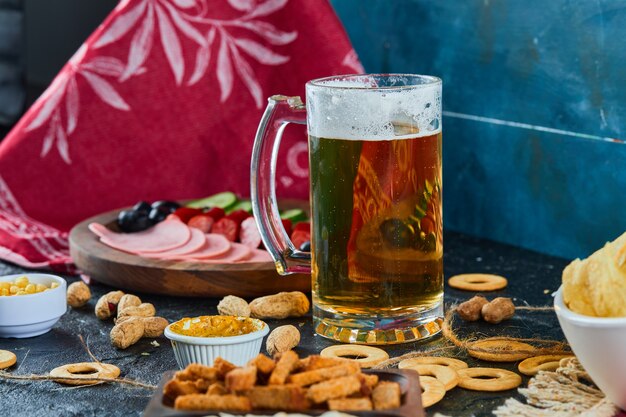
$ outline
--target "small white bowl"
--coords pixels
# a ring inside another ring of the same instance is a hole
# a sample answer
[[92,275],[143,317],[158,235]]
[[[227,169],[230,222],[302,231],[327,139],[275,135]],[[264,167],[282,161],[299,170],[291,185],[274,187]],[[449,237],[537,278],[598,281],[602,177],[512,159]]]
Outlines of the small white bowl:
[[51,274],[33,273],[12,275],[1,276],[0,281],[12,281],[22,276],[27,276],[31,283],[43,284],[49,287],[54,281],[60,285],[56,288],[34,294],[7,296],[0,296],[0,338],[27,338],[47,333],[67,310],[66,297],[66,281],[62,278]]
[[173,323],[166,327],[164,334],[171,341],[177,364],[181,370],[191,363],[198,363],[208,366],[212,366],[216,358],[220,357],[232,363],[237,366],[243,366],[250,360],[259,354],[263,339],[269,332],[269,326],[264,322],[258,319],[249,319],[253,321],[257,330],[247,334],[235,336],[223,337],[197,337],[181,335],[172,331],[171,327]]
[[593,317],[579,314],[568,309],[563,300],[561,286],[556,294],[554,302],[555,311],[562,329],[574,353],[584,368],[596,384],[613,403],[626,411],[626,317],[612,318]]

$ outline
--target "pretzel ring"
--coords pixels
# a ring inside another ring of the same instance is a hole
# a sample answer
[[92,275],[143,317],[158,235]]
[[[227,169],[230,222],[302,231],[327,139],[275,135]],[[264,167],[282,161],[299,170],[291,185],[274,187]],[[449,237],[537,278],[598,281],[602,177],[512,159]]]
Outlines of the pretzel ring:
[[539,356],[531,357],[524,360],[518,365],[519,372],[525,375],[532,376],[543,370],[548,371],[555,371],[560,365],[560,361],[563,359],[573,357],[572,355],[541,355]]
[[438,402],[443,399],[446,393],[446,389],[442,383],[434,377],[425,376],[419,378],[419,382],[423,391],[421,397],[422,406],[426,408]]
[[459,381],[459,377],[456,371],[450,367],[433,364],[413,364],[402,369],[411,369],[417,371],[420,376],[430,376],[434,377],[442,383],[447,391],[457,386]]
[[494,291],[502,289],[506,287],[508,282],[506,278],[498,275],[477,273],[470,274],[461,274],[449,278],[448,283],[450,287],[462,290],[471,291]]
[[[487,339],[485,340],[479,340],[468,345],[467,349],[470,356],[487,361],[498,362],[512,362],[525,359],[532,356],[536,348],[531,345],[521,342],[510,340],[493,340]],[[484,349],[492,351],[487,352],[479,351]]]
[[463,361],[453,358],[445,357],[426,356],[422,357],[418,357],[404,360],[398,363],[398,368],[400,369],[409,368],[413,365],[418,364],[428,364],[439,365],[449,367],[455,370],[468,368],[468,364]]
[[5,350],[0,350],[0,369],[5,369],[10,367],[16,363],[17,359],[16,355],[13,352]]
[[362,368],[369,368],[389,359],[389,355],[382,349],[369,346],[359,345],[335,345],[325,348],[320,352],[320,356],[332,358],[341,358],[353,360],[359,363]]
[[459,370],[458,373],[460,378],[458,386],[469,390],[490,392],[503,391],[518,387],[522,383],[522,378],[516,373],[504,369],[492,368],[468,368]]
[[[57,382],[70,385],[92,385],[102,382],[90,378],[117,378],[120,374],[120,369],[113,365],[95,362],[84,362],[82,363],[68,364],[55,368],[50,371],[50,376]],[[71,379],[63,379],[68,377]]]

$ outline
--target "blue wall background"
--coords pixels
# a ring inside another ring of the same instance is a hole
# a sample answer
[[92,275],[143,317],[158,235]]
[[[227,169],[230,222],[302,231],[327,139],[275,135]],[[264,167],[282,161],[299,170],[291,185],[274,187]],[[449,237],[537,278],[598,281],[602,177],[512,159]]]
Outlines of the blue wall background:
[[447,228],[569,258],[585,256],[626,230],[626,144],[622,141],[626,136],[626,1],[510,0],[424,1],[414,0],[331,0],[368,72],[405,72],[438,75],[444,82],[444,224]]

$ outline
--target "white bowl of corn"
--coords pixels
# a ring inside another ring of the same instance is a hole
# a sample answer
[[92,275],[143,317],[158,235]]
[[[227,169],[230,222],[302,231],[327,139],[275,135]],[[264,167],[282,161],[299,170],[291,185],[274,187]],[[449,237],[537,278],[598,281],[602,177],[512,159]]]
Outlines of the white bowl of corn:
[[62,278],[51,274],[35,273],[0,276],[0,338],[23,338],[36,336],[48,332],[66,311],[66,281]]

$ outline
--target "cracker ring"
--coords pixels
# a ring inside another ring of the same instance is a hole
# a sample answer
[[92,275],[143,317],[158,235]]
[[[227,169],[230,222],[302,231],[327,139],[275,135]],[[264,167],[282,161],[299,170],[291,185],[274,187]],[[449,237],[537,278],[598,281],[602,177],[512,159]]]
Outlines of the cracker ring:
[[529,344],[512,340],[490,339],[485,339],[468,344],[467,349],[469,355],[478,359],[494,362],[513,362],[525,359],[534,355],[536,348]]
[[411,369],[417,371],[420,376],[430,376],[434,377],[444,385],[446,392],[457,386],[459,379],[457,372],[452,368],[445,366],[433,364],[414,364],[403,368],[404,369]]
[[477,391],[493,392],[509,390],[517,387],[521,384],[522,380],[521,376],[511,371],[497,368],[469,368],[459,370],[458,373],[460,378],[458,386],[465,389]]
[[421,399],[422,407],[426,408],[438,402],[443,399],[446,393],[445,387],[440,381],[433,377],[425,376],[419,378],[419,382],[421,387],[423,391],[421,395]]
[[389,359],[389,355],[384,350],[370,346],[360,345],[334,345],[326,348],[320,352],[320,356],[324,357],[349,359],[358,362],[362,368],[369,368]]
[[16,355],[13,352],[5,350],[0,350],[0,369],[4,369],[8,368],[12,366],[16,363],[17,359]]
[[52,369],[49,374],[57,382],[70,385],[91,385],[101,383],[102,381],[91,379],[92,378],[117,378],[120,374],[120,369],[114,365],[96,362],[85,362],[81,363],[68,364]]
[[525,375],[530,376],[536,375],[540,371],[555,371],[560,365],[560,361],[563,359],[573,357],[572,355],[565,354],[561,355],[541,355],[528,358],[519,363],[518,368],[519,372]]
[[458,359],[446,357],[428,356],[421,357],[417,357],[403,360],[398,364],[398,369],[409,368],[413,365],[418,364],[428,364],[439,365],[449,367],[455,370],[468,368],[468,364],[465,362]]
[[478,273],[473,273],[469,274],[464,274],[456,275],[448,279],[448,283],[450,287],[467,291],[478,291],[483,292],[500,290],[506,287],[508,283],[507,279],[499,275]]

